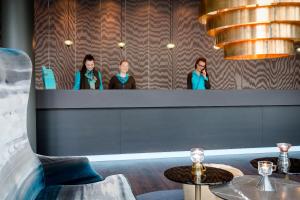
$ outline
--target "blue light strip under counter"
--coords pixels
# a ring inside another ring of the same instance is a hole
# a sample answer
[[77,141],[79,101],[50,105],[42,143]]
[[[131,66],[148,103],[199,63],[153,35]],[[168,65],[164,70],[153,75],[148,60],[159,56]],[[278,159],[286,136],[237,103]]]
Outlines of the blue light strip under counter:
[[[189,151],[179,151],[175,152],[164,152],[146,153],[124,154],[101,155],[93,155],[87,156],[90,162],[107,161],[133,160],[144,159],[151,159],[168,158],[172,158],[189,157]],[[205,152],[205,156],[210,156],[231,155],[247,154],[266,153],[274,153],[279,152],[278,148],[276,147],[265,147],[261,148],[252,148],[230,149],[207,150]],[[300,146],[292,146],[289,152],[295,152],[300,151]]]

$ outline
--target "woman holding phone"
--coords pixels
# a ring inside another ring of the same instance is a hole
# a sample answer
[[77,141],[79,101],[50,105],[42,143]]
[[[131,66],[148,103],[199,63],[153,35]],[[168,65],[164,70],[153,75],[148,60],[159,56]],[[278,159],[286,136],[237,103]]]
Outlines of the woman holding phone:
[[199,90],[203,90],[210,89],[210,85],[209,78],[206,67],[206,59],[201,57],[197,59],[194,68],[195,66],[195,70],[191,72],[188,76],[188,80],[187,81],[188,85],[188,89]]

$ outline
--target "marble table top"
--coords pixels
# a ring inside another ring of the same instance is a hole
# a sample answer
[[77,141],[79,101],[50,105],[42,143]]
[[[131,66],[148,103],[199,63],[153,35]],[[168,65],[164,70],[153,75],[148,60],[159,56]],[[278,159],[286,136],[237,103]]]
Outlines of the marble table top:
[[275,188],[276,192],[267,192],[261,191],[256,188],[256,185],[261,177],[257,175],[244,175],[246,176],[235,177],[230,183],[222,185],[216,186],[211,186],[210,189],[212,193],[221,198],[231,200],[293,200],[300,199],[300,183],[280,178],[276,178],[270,177],[271,182]]

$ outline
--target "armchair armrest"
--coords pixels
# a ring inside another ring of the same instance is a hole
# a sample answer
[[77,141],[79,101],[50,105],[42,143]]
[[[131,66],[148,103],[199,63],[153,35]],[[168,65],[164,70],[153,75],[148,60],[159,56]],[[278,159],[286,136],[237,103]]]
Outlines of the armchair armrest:
[[44,200],[61,199],[59,200],[65,199],[88,200],[136,200],[136,199],[132,191],[129,183],[125,176],[121,174],[117,174],[106,177],[106,179],[100,182],[88,184],[80,185],[70,185],[52,186],[44,188],[45,189],[41,191],[36,200]]

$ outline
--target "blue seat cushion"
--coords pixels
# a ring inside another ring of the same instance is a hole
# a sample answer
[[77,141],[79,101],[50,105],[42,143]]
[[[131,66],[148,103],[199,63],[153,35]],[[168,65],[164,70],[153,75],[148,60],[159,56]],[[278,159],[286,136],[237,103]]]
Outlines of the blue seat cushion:
[[97,182],[103,180],[103,177],[96,172],[91,166],[88,159],[84,157],[56,157],[38,156],[43,166],[44,170],[45,182],[46,186],[57,185],[72,185],[85,184]]

